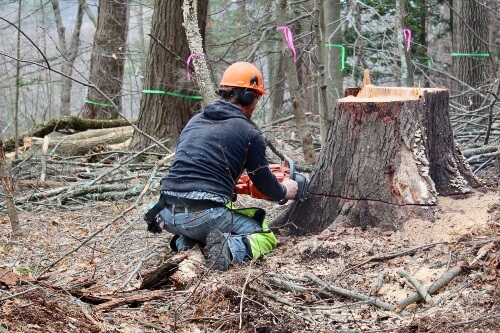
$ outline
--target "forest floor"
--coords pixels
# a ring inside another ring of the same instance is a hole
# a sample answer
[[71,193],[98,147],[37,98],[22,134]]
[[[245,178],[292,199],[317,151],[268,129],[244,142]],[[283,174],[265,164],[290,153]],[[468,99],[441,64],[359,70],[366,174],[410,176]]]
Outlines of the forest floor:
[[[140,288],[147,273],[176,258],[169,251],[169,233],[153,234],[147,232],[141,216],[155,197],[152,191],[137,208],[130,209],[135,198],[118,202],[102,201],[80,206],[47,204],[20,209],[20,218],[24,232],[23,237],[12,237],[8,216],[0,214],[0,332],[322,332],[500,332],[499,282],[500,242],[500,167],[496,165],[482,170],[480,176],[489,184],[488,191],[457,197],[439,197],[437,205],[432,207],[434,220],[411,220],[393,231],[337,227],[328,229],[319,234],[300,237],[280,235],[278,248],[260,261],[233,266],[228,272],[206,271],[203,256],[198,248],[185,253],[190,272],[176,279],[173,275],[154,290]],[[425,302],[417,296],[404,310],[398,311],[403,301],[416,291],[400,273],[405,271],[425,286],[447,278],[446,283]],[[272,219],[286,207],[242,197],[241,205],[264,205]],[[339,287],[349,293],[348,297],[338,295]],[[24,195],[30,190],[21,188]],[[171,272],[179,268],[172,265]]]

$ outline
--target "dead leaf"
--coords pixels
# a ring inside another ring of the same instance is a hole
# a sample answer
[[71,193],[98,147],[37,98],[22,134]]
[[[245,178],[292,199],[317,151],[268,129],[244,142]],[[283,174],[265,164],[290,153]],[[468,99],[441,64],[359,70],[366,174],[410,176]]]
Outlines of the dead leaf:
[[19,281],[19,277],[14,273],[5,269],[0,269],[0,285],[4,285],[9,288],[15,286]]

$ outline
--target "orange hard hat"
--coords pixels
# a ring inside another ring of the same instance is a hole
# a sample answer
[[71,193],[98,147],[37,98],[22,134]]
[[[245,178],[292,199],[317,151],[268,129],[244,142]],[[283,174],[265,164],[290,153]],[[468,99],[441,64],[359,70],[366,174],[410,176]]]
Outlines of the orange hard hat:
[[219,85],[221,87],[231,87],[246,88],[251,89],[262,95],[267,95],[268,93],[264,90],[263,83],[263,78],[261,72],[253,64],[246,62],[236,62],[228,67],[225,71]]

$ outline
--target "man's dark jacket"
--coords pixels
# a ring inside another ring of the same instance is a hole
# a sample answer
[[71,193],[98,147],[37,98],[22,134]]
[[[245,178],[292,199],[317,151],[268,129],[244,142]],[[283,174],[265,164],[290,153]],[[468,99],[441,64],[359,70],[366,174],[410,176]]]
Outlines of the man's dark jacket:
[[161,190],[181,192],[199,191],[217,194],[229,201],[232,199],[235,184],[245,168],[250,178],[259,191],[274,201],[283,199],[286,193],[286,188],[280,184],[270,170],[265,154],[266,147],[265,142],[261,134],[247,118],[241,109],[230,103],[219,100],[203,108],[205,110],[191,119],[181,133],[174,162],[167,176],[161,180]]

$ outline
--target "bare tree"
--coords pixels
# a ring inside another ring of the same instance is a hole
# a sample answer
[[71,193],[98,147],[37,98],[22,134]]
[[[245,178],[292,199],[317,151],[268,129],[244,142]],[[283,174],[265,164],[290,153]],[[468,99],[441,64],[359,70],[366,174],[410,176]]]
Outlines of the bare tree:
[[[126,50],[126,45],[128,25],[128,0],[101,0],[99,5],[97,27],[91,59],[90,72],[90,80],[101,92],[95,89],[89,89],[84,111],[85,117],[93,119],[116,119],[121,106],[121,98]],[[113,101],[114,105],[110,105],[108,101],[101,94],[105,94]]]
[[64,58],[64,62],[61,66],[61,71],[64,75],[61,79],[61,97],[60,114],[64,116],[69,116],[71,113],[71,91],[73,82],[71,77],[75,60],[78,55],[80,44],[80,32],[83,19],[85,0],[78,0],[78,9],[77,16],[69,44],[66,40],[66,29],[63,23],[62,17],[60,9],[59,0],[51,0],[56,22],[59,40],[59,50]]

